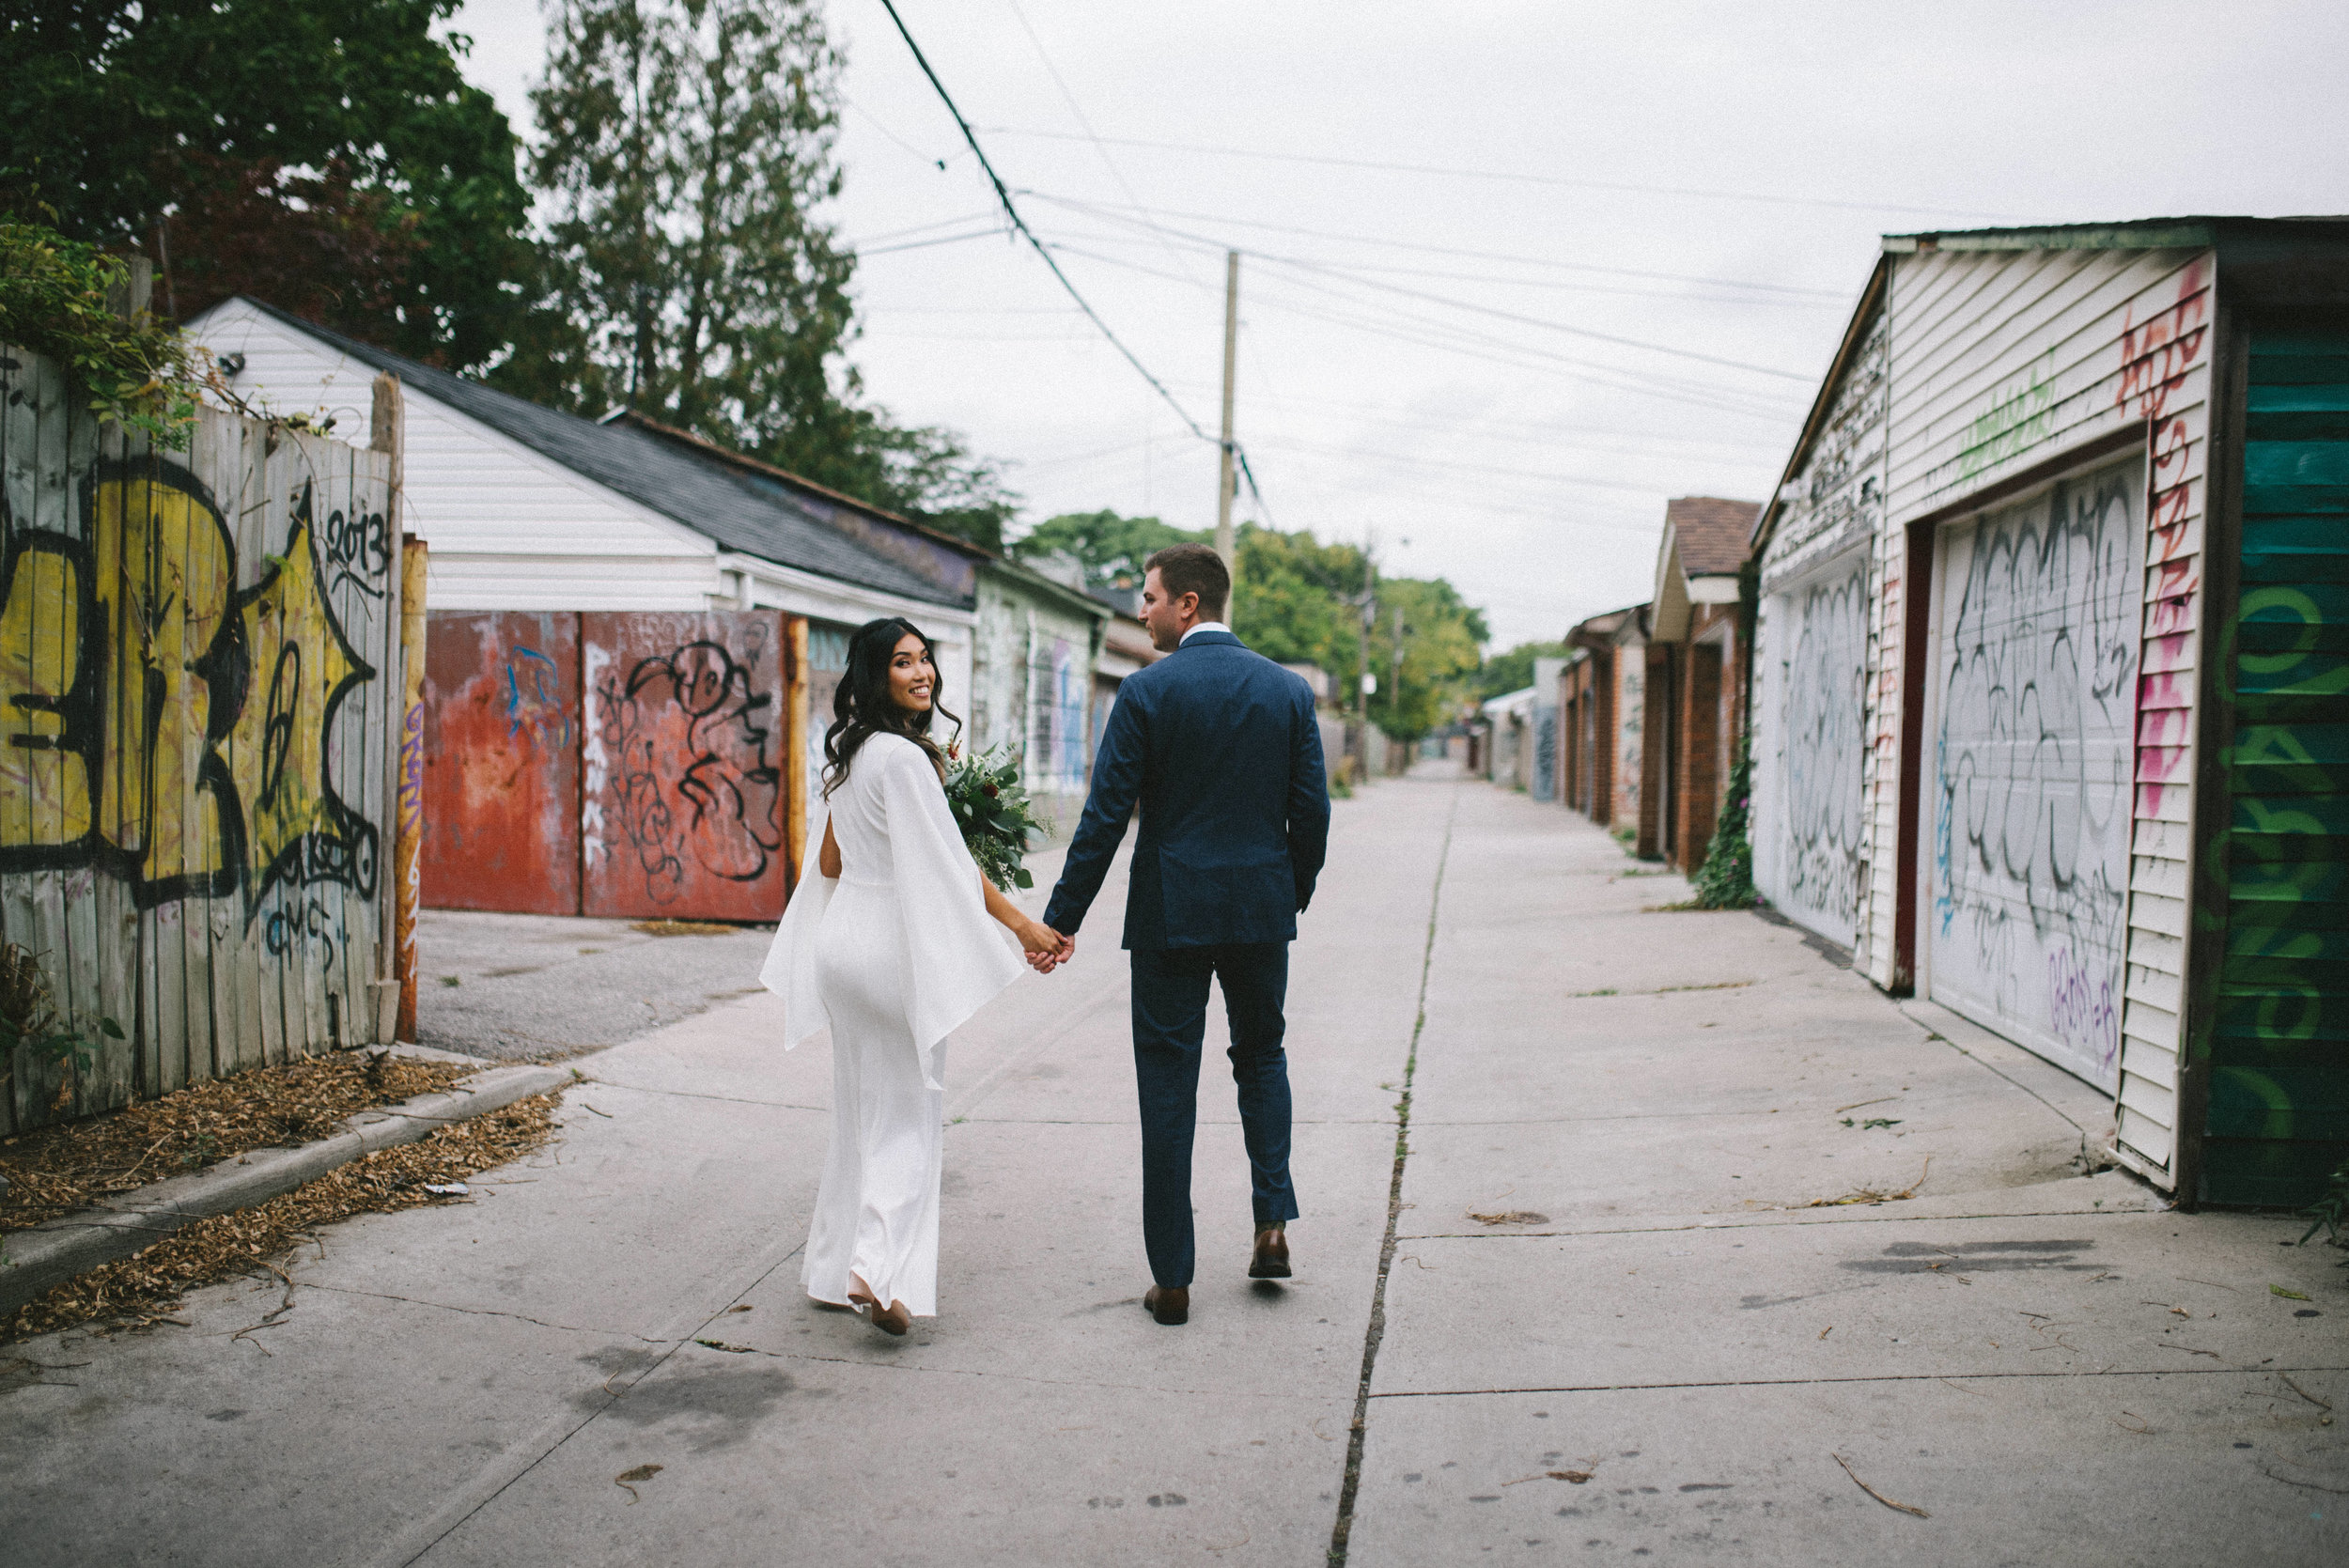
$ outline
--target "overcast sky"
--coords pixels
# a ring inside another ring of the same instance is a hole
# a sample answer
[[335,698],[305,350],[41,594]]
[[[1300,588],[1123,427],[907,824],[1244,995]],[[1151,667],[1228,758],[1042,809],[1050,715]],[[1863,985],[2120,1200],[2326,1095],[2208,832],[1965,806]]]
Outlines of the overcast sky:
[[[1762,498],[1772,486],[1885,232],[2206,213],[2349,212],[2349,159],[2341,154],[2349,5],[2119,3],[1405,4],[1203,0],[1155,8],[1054,0],[899,0],[901,13],[1034,227],[1103,317],[1210,434],[1219,413],[1223,249],[1242,249],[1237,429],[1262,483],[1266,521],[1339,540],[1376,539],[1384,570],[1448,578],[1488,616],[1497,647],[1559,635],[1579,617],[1649,597],[1664,501],[1681,494]],[[1000,238],[990,191],[878,0],[837,0],[826,12],[848,60],[839,228],[859,249],[863,336],[852,350],[872,396],[907,422],[950,426],[1007,467],[1031,520],[1106,506],[1196,528],[1213,523],[1215,457],[1081,315],[1034,253]],[[536,0],[471,0],[455,24],[476,40],[468,70],[528,135],[527,85],[543,69],[543,21]]]

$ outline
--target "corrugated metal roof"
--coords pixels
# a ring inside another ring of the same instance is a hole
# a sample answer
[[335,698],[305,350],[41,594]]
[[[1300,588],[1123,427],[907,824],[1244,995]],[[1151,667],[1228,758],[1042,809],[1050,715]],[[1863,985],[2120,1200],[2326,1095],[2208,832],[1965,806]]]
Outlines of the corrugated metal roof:
[[865,548],[801,507],[786,489],[699,457],[652,432],[623,423],[602,424],[553,410],[343,335],[255,300],[242,303],[365,365],[397,375],[403,382],[596,483],[707,536],[729,551],[907,598],[967,609],[973,599],[947,590],[907,567]]

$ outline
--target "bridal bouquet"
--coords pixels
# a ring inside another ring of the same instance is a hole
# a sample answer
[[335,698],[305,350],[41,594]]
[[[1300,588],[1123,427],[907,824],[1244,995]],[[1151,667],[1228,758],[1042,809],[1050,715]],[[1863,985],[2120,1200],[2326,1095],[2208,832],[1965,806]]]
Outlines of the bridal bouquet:
[[1033,835],[1044,826],[1034,816],[1016,762],[1007,757],[996,761],[994,750],[966,756],[957,746],[950,746],[945,789],[950,808],[968,848],[988,881],[1001,891],[1033,888],[1034,878],[1021,864]]

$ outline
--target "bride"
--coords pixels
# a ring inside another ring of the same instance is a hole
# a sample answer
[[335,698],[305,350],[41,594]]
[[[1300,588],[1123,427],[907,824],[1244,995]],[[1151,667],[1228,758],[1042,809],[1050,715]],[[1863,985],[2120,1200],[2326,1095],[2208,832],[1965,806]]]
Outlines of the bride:
[[832,1132],[802,1267],[803,1287],[816,1301],[854,1308],[889,1335],[905,1335],[911,1317],[935,1315],[945,1036],[1021,973],[1020,961],[986,922],[989,916],[1010,930],[1039,973],[1054,969],[1062,939],[1019,909],[983,877],[963,843],[943,792],[946,759],[928,733],[941,708],[931,642],[905,619],[869,621],[853,634],[824,745],[823,794],[827,809],[816,877],[802,877],[778,926],[760,981],[786,999],[785,1048],[830,1026],[835,1069]]

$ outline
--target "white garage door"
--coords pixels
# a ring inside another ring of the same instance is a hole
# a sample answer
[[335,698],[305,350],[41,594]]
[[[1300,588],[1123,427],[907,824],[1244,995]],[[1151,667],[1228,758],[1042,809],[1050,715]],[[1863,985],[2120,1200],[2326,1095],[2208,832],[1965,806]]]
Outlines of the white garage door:
[[1760,815],[1767,830],[1757,836],[1756,867],[1759,888],[1774,906],[1804,925],[1848,948],[1855,940],[1859,886],[1867,602],[1865,552],[1861,551],[1770,601],[1766,672],[1768,752],[1759,761]]
[[2142,461],[2135,459],[2070,479],[2039,496],[1942,529],[1935,589],[1936,722],[1927,764],[1933,796],[1928,903],[1923,914],[1929,995],[2108,1090],[2117,1088],[2130,828],[2132,746],[2142,590]]

